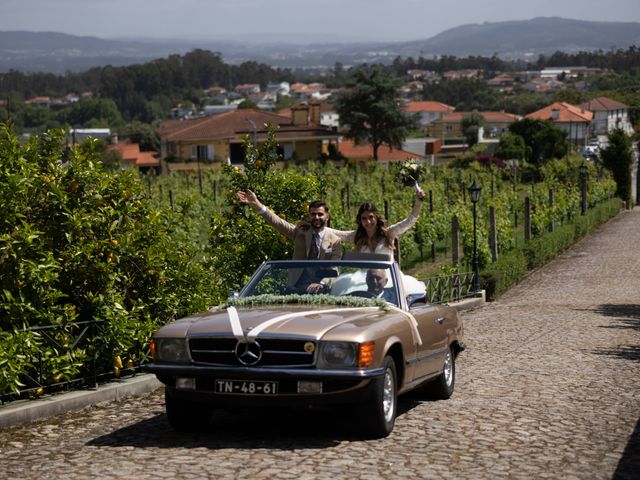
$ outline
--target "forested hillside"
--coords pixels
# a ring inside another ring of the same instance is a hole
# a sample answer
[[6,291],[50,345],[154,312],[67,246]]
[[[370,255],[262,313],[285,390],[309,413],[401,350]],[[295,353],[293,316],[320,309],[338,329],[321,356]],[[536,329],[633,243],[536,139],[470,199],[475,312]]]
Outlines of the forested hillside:
[[[184,55],[175,55],[142,64],[119,67],[108,66],[91,69],[85,72],[60,75],[12,71],[0,74],[0,121],[11,120],[18,129],[44,129],[68,125],[121,127],[131,121],[151,122],[167,118],[170,109],[180,102],[202,107],[203,103],[203,89],[218,85],[232,91],[234,86],[245,83],[258,83],[264,89],[269,82],[320,81],[329,88],[343,88],[350,70],[338,63],[334,68],[321,72],[313,72],[273,68],[265,64],[250,61],[234,65],[225,62],[219,53],[202,50],[195,50]],[[453,105],[459,110],[503,110],[519,114],[525,114],[553,101],[581,102],[599,95],[606,95],[632,106],[632,115],[640,106],[640,48],[633,46],[625,50],[571,53],[557,52],[548,57],[540,56],[534,63],[507,62],[496,57],[464,57],[444,56],[437,59],[399,57],[387,68],[400,78],[408,79],[407,72],[413,69],[423,69],[439,75],[451,70],[474,69],[481,71],[480,78],[447,80],[443,78],[427,84],[419,99],[440,101]],[[546,95],[516,89],[508,94],[487,87],[486,80],[501,72],[516,73],[548,67],[572,65],[599,68],[601,73],[588,77],[588,81],[580,85],[569,83],[566,89]],[[92,91],[92,102],[58,112],[36,105],[25,105],[25,100],[38,96],[61,97],[72,92],[79,93]]]

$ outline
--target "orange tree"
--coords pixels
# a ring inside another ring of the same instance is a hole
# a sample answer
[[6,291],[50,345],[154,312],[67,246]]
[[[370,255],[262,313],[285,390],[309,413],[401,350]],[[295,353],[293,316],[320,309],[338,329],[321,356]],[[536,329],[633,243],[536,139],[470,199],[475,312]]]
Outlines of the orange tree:
[[279,160],[275,127],[268,127],[268,136],[264,143],[257,145],[250,142],[248,137],[244,138],[245,158],[242,166],[225,166],[225,174],[230,186],[227,192],[228,207],[213,213],[209,234],[213,269],[220,288],[216,293],[216,300],[225,299],[229,290],[237,289],[245,283],[249,276],[262,261],[269,259],[287,259],[291,257],[293,245],[290,240],[265,223],[251,208],[240,204],[235,194],[239,190],[252,189],[262,202],[278,215],[294,224],[307,217],[308,203],[321,196],[323,189],[317,177],[313,175],[303,175],[289,169],[283,170],[274,168],[275,162]]
[[[116,355],[135,365],[144,360],[149,334],[159,325],[170,318],[210,306],[212,286],[205,279],[208,275],[206,256],[198,245],[181,235],[180,213],[151,207],[142,184],[134,173],[109,171],[102,168],[92,142],[79,149],[65,148],[63,132],[51,131],[21,143],[7,125],[0,132],[0,198],[3,206],[0,215],[0,393],[19,390],[37,364],[43,384],[75,379],[94,356],[101,371],[110,370]],[[100,320],[99,335],[90,342],[75,342],[80,330],[78,322]],[[44,342],[44,336],[31,327],[55,326],[54,342]]]

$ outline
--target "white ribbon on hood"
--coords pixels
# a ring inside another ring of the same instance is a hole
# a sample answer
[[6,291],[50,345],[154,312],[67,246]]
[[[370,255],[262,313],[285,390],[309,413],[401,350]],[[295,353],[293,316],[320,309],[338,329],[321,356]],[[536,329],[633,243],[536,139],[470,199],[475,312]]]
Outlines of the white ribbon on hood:
[[241,325],[237,310],[232,306],[227,308],[232,331],[237,340],[249,343],[253,343],[258,335],[267,328],[275,324],[297,317],[303,317],[309,315],[316,315],[341,312],[356,311],[378,310],[378,307],[335,308],[337,309],[317,310],[307,311],[284,314],[265,321],[254,328],[245,335]]

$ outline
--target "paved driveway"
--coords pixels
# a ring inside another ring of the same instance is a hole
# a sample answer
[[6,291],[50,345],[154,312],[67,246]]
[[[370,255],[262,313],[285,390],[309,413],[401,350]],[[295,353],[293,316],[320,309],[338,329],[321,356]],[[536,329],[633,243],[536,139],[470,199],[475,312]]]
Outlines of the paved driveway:
[[468,349],[459,358],[456,392],[449,401],[425,401],[415,394],[401,399],[401,410],[393,435],[383,440],[361,441],[354,437],[350,417],[281,411],[273,413],[217,414],[210,432],[195,435],[175,434],[165,420],[162,392],[94,407],[41,422],[0,431],[0,478],[273,478],[284,479],[473,478],[544,478],[581,479],[640,478],[640,208],[622,214],[545,267],[533,273],[496,302],[464,314]]

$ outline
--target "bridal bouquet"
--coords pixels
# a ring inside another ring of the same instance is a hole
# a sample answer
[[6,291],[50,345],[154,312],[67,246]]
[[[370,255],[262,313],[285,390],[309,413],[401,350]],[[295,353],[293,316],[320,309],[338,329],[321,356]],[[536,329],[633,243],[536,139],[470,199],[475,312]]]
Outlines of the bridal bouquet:
[[400,164],[395,176],[397,181],[398,181],[404,186],[413,186],[417,191],[419,188],[419,182],[425,171],[425,166],[413,159],[408,159]]

